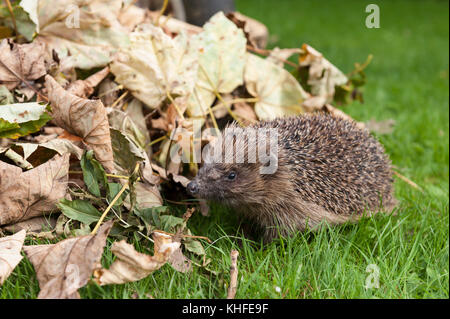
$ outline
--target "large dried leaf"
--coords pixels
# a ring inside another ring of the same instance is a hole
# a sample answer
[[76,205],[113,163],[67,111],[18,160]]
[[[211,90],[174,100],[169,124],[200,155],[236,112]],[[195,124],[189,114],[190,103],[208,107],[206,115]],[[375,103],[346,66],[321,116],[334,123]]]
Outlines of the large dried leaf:
[[252,54],[247,54],[247,63],[245,69],[245,81],[247,90],[259,100],[255,104],[255,112],[260,120],[267,120],[290,115],[296,115],[303,112],[302,105],[303,100],[307,98],[307,94],[302,88],[295,78],[285,69],[259,57]]
[[122,4],[122,0],[98,0],[88,1],[66,0],[55,1],[51,0],[40,0],[36,10],[39,23],[39,34],[34,42],[44,43],[49,53],[55,50],[61,60],[61,70],[67,70],[73,67],[88,69],[96,67],[102,67],[109,63],[114,52],[120,47],[129,46],[127,31],[118,21],[118,17]]
[[70,154],[66,154],[62,156],[57,155],[52,159],[45,163],[24,173],[21,168],[0,161],[0,225],[13,223],[41,215],[56,208],[56,203],[66,195],[68,176]]
[[137,281],[146,277],[151,273],[165,264],[169,259],[173,252],[180,247],[180,242],[172,242],[172,237],[163,233],[157,232],[153,233],[154,245],[154,255],[152,256],[137,252],[131,244],[126,243],[126,241],[115,242],[112,247],[111,250],[117,258],[110,267],[109,269],[100,269],[95,271],[94,276],[97,283],[101,285],[114,284],[119,284]]
[[60,299],[73,298],[79,298],[78,289],[86,285],[90,278],[94,269],[98,267],[109,232],[114,222],[110,221],[101,226],[96,234],[66,239],[56,244],[48,245],[41,245],[25,246],[24,251],[36,270],[37,278],[39,282],[40,290],[38,298]]
[[21,81],[17,76],[26,81],[35,80],[45,75],[46,74],[45,59],[45,49],[43,45],[35,42],[28,44],[16,44],[8,39],[4,39],[0,44],[0,83],[6,86],[10,91],[19,85]]
[[13,235],[1,238],[0,239],[0,287],[3,283],[7,279],[14,269],[23,258],[21,254],[20,254],[26,234],[25,229]]
[[204,31],[197,35],[199,43],[199,62],[198,79],[194,91],[191,95],[188,102],[188,112],[193,116],[204,116],[216,97],[215,92],[222,93],[230,93],[237,87],[243,84],[243,77],[245,61],[246,45],[246,39],[242,31],[221,12],[219,12],[210,19],[204,26]]
[[161,102],[167,98],[167,94],[186,96],[191,92],[196,79],[197,71],[197,52],[195,42],[190,39],[183,32],[174,39],[165,34],[162,29],[151,25],[142,25],[139,29],[130,35],[131,44],[130,48],[123,49],[111,65],[111,71],[116,77],[116,81],[122,84],[131,91],[133,95],[150,107],[155,108],[159,106]]
[[47,75],[45,84],[48,91],[48,97],[51,103],[52,109],[52,116],[56,124],[71,133],[82,138],[88,148],[93,150],[96,157],[107,170],[111,172],[114,170],[113,161],[113,157],[108,119],[105,108],[100,100],[92,100],[84,99],[69,93],[60,86],[51,76]]

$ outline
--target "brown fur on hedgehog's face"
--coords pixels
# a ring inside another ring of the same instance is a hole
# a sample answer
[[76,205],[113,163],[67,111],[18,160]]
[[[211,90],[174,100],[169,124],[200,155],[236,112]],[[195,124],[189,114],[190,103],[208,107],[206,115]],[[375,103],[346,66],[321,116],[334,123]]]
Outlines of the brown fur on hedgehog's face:
[[196,197],[206,200],[220,202],[232,206],[236,206],[242,204],[249,204],[249,201],[261,202],[264,196],[265,183],[262,175],[259,174],[259,170],[256,164],[227,164],[209,163],[202,166],[194,180],[188,184],[187,190]]

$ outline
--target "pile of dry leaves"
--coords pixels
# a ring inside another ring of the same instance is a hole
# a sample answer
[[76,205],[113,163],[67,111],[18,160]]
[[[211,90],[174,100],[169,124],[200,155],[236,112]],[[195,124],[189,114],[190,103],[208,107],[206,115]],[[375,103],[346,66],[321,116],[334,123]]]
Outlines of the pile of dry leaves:
[[[198,163],[193,157],[193,148],[203,146],[213,138],[203,128],[221,129],[226,123],[234,120],[244,126],[259,120],[316,111],[330,112],[343,117],[348,115],[332,106],[363,98],[359,89],[365,82],[364,68],[367,64],[357,65],[354,71],[346,76],[309,45],[303,44],[301,48],[265,50],[260,44],[266,42],[254,21],[238,13],[226,15],[219,11],[201,28],[137,7],[125,0],[62,1],[40,0],[22,0],[0,7],[0,193],[0,232],[16,234],[0,238],[0,285],[4,282],[22,258],[22,248],[35,267],[41,290],[38,297],[61,298],[79,297],[77,290],[92,278],[100,284],[116,284],[139,280],[168,262],[179,271],[188,272],[193,266],[206,267],[210,262],[201,243],[205,238],[192,235],[186,224],[199,203],[186,201],[185,186],[198,170]],[[122,240],[114,242],[111,249],[117,258],[109,269],[102,269],[100,262],[107,236]],[[129,236],[154,243],[153,256],[139,253],[126,240]],[[55,244],[22,246],[26,235],[50,240]],[[183,217],[175,217],[171,202],[189,207]],[[206,204],[200,203],[199,210],[206,215]]]

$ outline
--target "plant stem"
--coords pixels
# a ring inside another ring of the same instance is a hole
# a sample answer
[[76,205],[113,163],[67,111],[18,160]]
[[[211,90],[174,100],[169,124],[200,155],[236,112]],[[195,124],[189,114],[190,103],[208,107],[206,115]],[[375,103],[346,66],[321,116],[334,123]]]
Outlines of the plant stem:
[[124,92],[115,102],[114,100],[114,102],[111,106],[111,108],[113,108],[122,100],[127,96],[129,91]]
[[9,0],[4,0],[9,12],[10,13],[14,28],[15,34],[17,36],[19,35],[17,27],[16,20],[14,15],[12,6]]
[[183,121],[185,119],[182,112],[181,111],[181,110],[176,103],[171,95],[169,91],[166,91],[166,94],[170,101],[174,106],[178,114]]
[[[110,174],[106,173],[105,175],[108,177],[116,178],[121,179],[129,179],[129,177],[127,176],[122,175],[118,175]],[[83,174],[83,172],[81,171],[69,171],[69,174]]]
[[120,197],[124,191],[125,191],[128,186],[129,182],[127,181],[122,187],[120,191],[119,191],[111,202],[105,210],[101,216],[95,227],[91,233],[93,235],[95,235],[104,219],[115,203]]
[[163,6],[162,7],[158,14],[158,15],[156,19],[155,25],[158,26],[159,24],[159,20],[162,15],[163,15],[167,8],[169,1],[170,0],[164,0]]

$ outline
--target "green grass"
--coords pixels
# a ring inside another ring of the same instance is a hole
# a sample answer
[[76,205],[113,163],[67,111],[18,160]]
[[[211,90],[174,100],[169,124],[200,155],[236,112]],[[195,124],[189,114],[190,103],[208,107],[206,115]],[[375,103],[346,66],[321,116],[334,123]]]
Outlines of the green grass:
[[[243,239],[235,213],[214,206],[210,217],[193,216],[190,226],[195,234],[208,236],[216,242],[207,248],[208,257],[212,259],[211,267],[218,275],[210,274],[199,268],[188,274],[177,273],[168,265],[141,281],[124,285],[101,287],[91,284],[80,290],[82,298],[130,298],[135,292],[143,299],[149,294],[156,298],[222,298],[226,296],[225,284],[229,282],[229,251],[234,248],[239,250],[239,281],[237,298],[449,298],[449,110],[449,87],[448,72],[449,52],[448,1],[297,1],[237,0],[237,7],[240,11],[265,23],[273,36],[270,46],[298,47],[305,42],[316,48],[343,71],[350,71],[355,61],[364,62],[368,54],[374,54],[374,59],[367,71],[368,81],[365,90],[365,103],[348,106],[343,110],[359,121],[395,119],[396,125],[393,134],[378,136],[400,172],[417,183],[425,190],[423,194],[398,179],[395,186],[400,205],[397,216],[379,216],[354,224],[327,228],[314,233],[304,233],[288,239],[281,239],[266,246]],[[31,264],[25,258],[0,290],[0,298],[35,298],[39,290]],[[381,29],[366,29],[365,24],[365,6],[370,3],[378,3],[381,11]],[[380,271],[380,289],[364,289],[368,264],[376,264]],[[103,262],[110,265],[112,257],[108,250]]]

